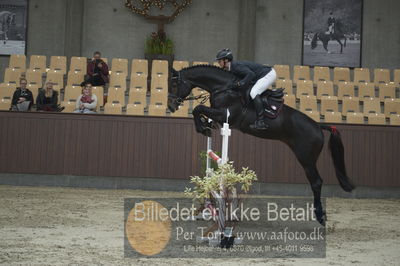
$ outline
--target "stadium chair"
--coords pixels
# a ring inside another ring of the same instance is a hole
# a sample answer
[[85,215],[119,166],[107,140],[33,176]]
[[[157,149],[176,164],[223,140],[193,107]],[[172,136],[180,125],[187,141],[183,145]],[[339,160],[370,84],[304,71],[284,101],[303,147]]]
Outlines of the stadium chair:
[[317,111],[317,101],[316,96],[307,95],[303,95],[301,96],[300,97],[300,110],[301,112],[310,111]]
[[76,86],[68,85],[65,87],[64,96],[64,100],[65,102],[72,101],[76,101],[78,97],[82,94],[82,89],[80,86]]
[[76,107],[76,102],[75,100],[73,101],[63,101],[59,104],[65,109],[61,112],[69,113],[73,113],[75,111]]
[[390,70],[388,69],[374,69],[374,83],[378,86],[382,83],[390,83]]
[[318,81],[317,84],[317,99],[321,99],[322,96],[334,96],[334,92],[333,83],[332,81]]
[[330,74],[330,72],[329,67],[323,67],[315,66],[314,69],[314,83],[316,83],[320,81],[331,81]]
[[[108,63],[108,58],[101,58],[101,60],[103,60],[107,65]],[[90,60],[92,60],[91,58]]]
[[35,84],[39,87],[42,87],[42,73],[39,71],[34,70],[30,69],[29,68],[26,72],[25,77],[27,80],[28,84]]
[[109,87],[108,89],[108,93],[107,102],[110,103],[118,103],[122,105],[123,107],[125,104],[125,89],[124,89],[120,87]]
[[148,75],[148,61],[145,59],[132,59],[131,75],[131,79],[135,76],[143,76],[147,77]]
[[124,89],[122,90],[126,90],[126,83],[127,85],[126,78],[126,73],[116,73],[112,72],[112,73],[110,76],[110,80],[109,87],[118,87]]
[[285,104],[295,109],[296,109],[296,99],[294,95],[285,94],[284,97],[284,104]]
[[395,125],[400,126],[400,114],[391,114],[389,119],[390,121],[390,125]]
[[339,82],[338,85],[338,99],[341,100],[344,98],[342,97],[355,97],[355,94],[354,83],[350,82]]
[[314,95],[313,82],[310,80],[300,80],[297,82],[297,86],[296,97],[298,98],[303,95]]
[[183,103],[185,104],[181,104],[177,110],[173,113],[171,113],[171,116],[176,117],[187,117],[189,116],[188,109],[188,103]]
[[335,96],[322,96],[321,101],[321,109],[320,113],[324,116],[326,112],[338,112],[338,98]]
[[274,68],[277,74],[277,79],[290,80],[291,80],[290,74],[290,70],[289,65],[274,65]]
[[85,57],[73,57],[75,56],[71,57],[70,70],[69,72],[79,72],[84,75],[87,73],[87,64],[88,59]]
[[151,116],[165,116],[166,114],[166,107],[167,106],[158,104],[156,105],[149,105],[148,108],[148,115]]
[[129,93],[129,103],[132,103],[136,101],[139,101],[143,103],[146,103],[147,83],[147,77],[143,76],[137,76],[133,79],[131,79],[131,81]]
[[400,84],[400,69],[395,69],[393,75],[394,75],[394,79],[393,80],[396,86],[399,86]]
[[98,102],[97,106],[97,110],[100,110],[100,107],[104,105],[104,87],[102,86],[93,86],[92,88],[92,92],[95,96],[96,95]]
[[63,88],[64,86],[64,75],[61,71],[55,70],[49,70],[47,73],[46,84],[47,82],[51,82],[58,88]]
[[352,112],[348,112],[346,115],[346,122],[350,124],[364,124],[364,114],[360,113]]
[[17,69],[21,71],[22,73],[26,71],[26,57],[25,55],[17,54],[11,54],[9,60],[9,65],[8,67],[12,69]]
[[29,69],[32,70],[42,73],[42,74],[46,72],[46,56],[40,55],[31,55],[30,60],[30,64]]
[[168,61],[164,60],[153,60],[152,63],[152,78],[164,76],[166,78],[168,78]]
[[354,77],[353,81],[356,83],[369,83],[370,81],[370,70],[367,68],[355,68],[354,71]]
[[334,70],[334,84],[338,85],[341,82],[350,82],[350,72],[349,68],[335,67]]
[[199,65],[209,65],[209,62],[199,61],[193,61],[192,64],[192,66]]
[[117,58],[113,58],[112,60],[111,73],[113,74],[117,74],[123,76],[126,78],[128,74],[128,59]]
[[324,121],[328,123],[342,123],[342,116],[340,112],[335,112],[327,111],[329,112],[325,112],[324,117]]
[[359,83],[358,86],[358,97],[361,99],[365,97],[370,98],[375,98],[375,87],[374,83]]
[[17,86],[17,84],[13,83],[0,83],[0,91],[6,89],[10,89],[15,90]]
[[161,104],[166,105],[167,105],[168,99],[168,94],[166,90],[165,89],[161,90],[155,89],[151,91],[150,98],[150,105],[153,105],[161,103]]
[[318,122],[320,122],[320,113],[317,111],[304,111],[306,112],[302,112],[305,114],[315,121]]
[[121,115],[122,113],[122,104],[118,103],[111,103],[109,102],[105,104],[104,109],[104,114],[110,114]]
[[385,99],[384,102],[384,112],[386,117],[388,117],[392,114],[400,114],[400,99],[395,99],[391,98],[393,99]]
[[293,84],[291,80],[281,79],[277,79],[276,82],[276,88],[284,88],[284,92],[291,95],[293,94]]
[[4,83],[13,83],[19,86],[19,82],[21,77],[21,69],[6,68],[4,76]]
[[386,123],[385,115],[383,114],[373,113],[371,113],[367,115],[368,119],[368,124],[383,125],[387,124]]
[[7,99],[1,98],[0,101],[0,110],[10,110],[11,106],[11,99]]
[[295,65],[294,67],[293,82],[296,83],[300,80],[310,80],[310,70],[309,66],[307,66]]
[[187,61],[173,61],[173,68],[178,71],[189,66],[189,62]]
[[56,72],[60,73],[64,75],[66,74],[66,68],[67,70],[66,64],[67,66],[67,60],[65,56],[51,56],[50,61],[50,69],[52,72]]
[[345,116],[350,112],[357,113],[361,112],[360,111],[359,97],[344,97],[342,100],[342,115]]
[[67,85],[69,85],[80,86],[80,85],[84,80],[84,76],[85,74],[81,71],[69,71],[67,79]]
[[167,76],[153,76],[151,80],[151,89],[150,91],[156,90],[161,91],[165,91],[166,95],[168,92],[168,81]]
[[0,86],[0,99],[7,99],[11,100],[16,88],[16,87],[6,83],[1,83]]
[[380,103],[379,99],[373,98],[366,98],[362,99],[362,100],[364,104],[364,114],[367,115],[370,113],[381,113],[381,110]]
[[379,84],[379,97],[381,101],[383,101],[387,98],[396,98],[396,87],[393,81],[389,83],[383,83]]
[[129,115],[139,115],[143,116],[144,115],[144,111],[145,105],[141,102],[135,102],[127,105],[126,110],[126,114]]

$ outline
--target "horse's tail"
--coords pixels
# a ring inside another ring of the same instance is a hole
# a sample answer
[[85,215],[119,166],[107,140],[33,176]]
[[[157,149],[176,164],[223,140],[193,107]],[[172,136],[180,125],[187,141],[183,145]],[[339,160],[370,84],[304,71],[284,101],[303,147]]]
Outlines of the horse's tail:
[[311,49],[315,49],[317,47],[318,33],[315,33],[311,42]]
[[344,158],[344,149],[340,134],[338,130],[334,126],[330,126],[320,125],[322,129],[330,131],[329,147],[334,165],[335,170],[337,178],[341,187],[347,192],[351,192],[356,187],[352,182],[347,175],[346,170]]

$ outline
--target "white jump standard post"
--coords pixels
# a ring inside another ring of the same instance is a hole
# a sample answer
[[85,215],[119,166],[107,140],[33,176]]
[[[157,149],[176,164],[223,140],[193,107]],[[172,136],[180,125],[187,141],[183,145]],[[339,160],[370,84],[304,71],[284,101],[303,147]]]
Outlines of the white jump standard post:
[[[231,135],[231,130],[229,127],[228,119],[230,114],[228,109],[227,111],[227,117],[226,121],[220,131],[222,138],[222,153],[221,157],[220,157],[212,151],[212,140],[209,136],[207,139],[207,166],[206,175],[209,175],[211,172],[211,159],[215,161],[220,166],[228,162],[228,150],[229,138]],[[226,201],[227,196],[225,186],[225,181],[222,176],[219,181],[220,185],[220,192],[212,191],[211,193],[215,200],[218,201],[219,208],[217,220],[219,235],[224,234],[225,237],[233,237],[233,227],[225,227]],[[210,246],[215,246],[220,245],[221,239],[220,237],[213,239],[209,239],[206,237],[200,237],[199,242],[208,241]],[[243,240],[235,237],[234,244],[240,244]],[[236,190],[232,192],[236,197]]]

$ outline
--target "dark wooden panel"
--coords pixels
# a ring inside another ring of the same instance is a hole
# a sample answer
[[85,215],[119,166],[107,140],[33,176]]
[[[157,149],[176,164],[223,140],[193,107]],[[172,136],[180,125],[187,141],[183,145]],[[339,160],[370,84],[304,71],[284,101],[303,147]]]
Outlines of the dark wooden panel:
[[[70,175],[174,178],[185,179],[200,172],[199,152],[206,149],[206,138],[196,133],[191,119],[167,117],[165,118],[98,115],[29,113],[0,112],[0,173],[24,173]],[[400,165],[398,161],[400,157],[400,128],[387,126],[344,125],[336,125],[342,135],[345,151],[345,158],[348,174],[357,185],[374,186],[400,186]],[[286,145],[277,141],[259,139],[233,130],[229,148],[230,160],[234,161],[237,168],[248,167],[256,171],[261,182],[308,183],[304,172],[294,155]],[[337,184],[332,161],[327,145],[330,133],[325,132],[325,146],[318,161],[318,168],[325,184]],[[218,131],[213,132],[214,150],[221,150],[221,138]]]

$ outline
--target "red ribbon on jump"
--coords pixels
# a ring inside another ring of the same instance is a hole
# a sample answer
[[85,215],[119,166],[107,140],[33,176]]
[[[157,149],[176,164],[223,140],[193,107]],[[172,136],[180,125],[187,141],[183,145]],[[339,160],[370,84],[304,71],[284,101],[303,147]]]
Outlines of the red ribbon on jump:
[[331,129],[333,134],[337,134],[337,130],[336,126],[330,126]]

